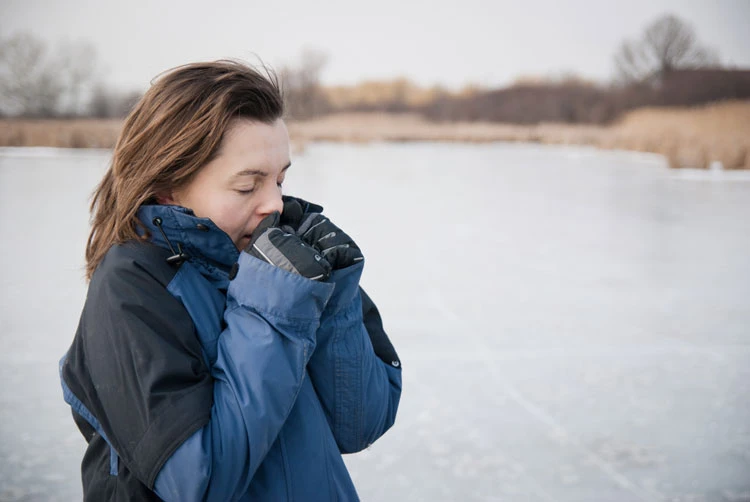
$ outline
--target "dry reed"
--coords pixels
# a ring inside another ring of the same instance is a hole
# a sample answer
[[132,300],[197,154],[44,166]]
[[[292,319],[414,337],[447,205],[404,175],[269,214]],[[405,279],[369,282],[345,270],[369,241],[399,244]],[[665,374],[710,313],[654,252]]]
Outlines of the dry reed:
[[69,148],[113,148],[122,124],[121,120],[78,119],[72,120],[22,120],[6,119],[0,121],[0,146],[15,146],[32,147],[39,146]]
[[[526,126],[507,124],[470,122],[442,123],[431,122],[413,114],[357,113],[331,115],[312,120],[291,122],[289,128],[293,144],[299,148],[312,141],[366,142],[373,141],[434,141],[479,142],[505,141],[553,144],[588,145],[601,148],[631,150],[657,153],[666,156],[671,167],[688,167],[705,168],[718,161],[727,169],[750,169],[750,101],[728,101],[705,106],[690,108],[653,108],[636,110],[627,114],[617,123],[606,127],[585,125],[545,124]],[[43,146],[85,148],[113,148],[121,124],[120,120],[60,120],[40,121],[0,119],[0,146]]]

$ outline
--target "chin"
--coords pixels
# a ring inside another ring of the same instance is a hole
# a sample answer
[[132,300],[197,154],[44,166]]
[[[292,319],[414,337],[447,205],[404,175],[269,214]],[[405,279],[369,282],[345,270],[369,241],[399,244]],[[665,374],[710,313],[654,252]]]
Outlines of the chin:
[[239,251],[242,251],[250,242],[250,238],[244,237],[234,242],[235,245]]

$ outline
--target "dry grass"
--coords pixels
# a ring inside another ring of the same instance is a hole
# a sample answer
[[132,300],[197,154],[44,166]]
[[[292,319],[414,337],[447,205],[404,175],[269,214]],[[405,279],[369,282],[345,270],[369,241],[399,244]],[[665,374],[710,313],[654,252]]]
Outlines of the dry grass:
[[[589,145],[601,148],[632,150],[664,154],[672,167],[689,167],[706,168],[714,161],[721,161],[726,169],[750,169],[750,101],[734,101],[694,108],[676,109],[641,109],[628,114],[616,124],[608,127],[556,124],[530,126],[490,123],[436,123],[427,121],[416,115],[371,113],[339,114],[308,121],[289,123],[290,134],[296,147],[301,148],[309,141],[367,142],[372,141],[434,141],[479,142],[504,141]],[[112,148],[122,121],[79,120],[57,121],[2,120],[0,124],[0,146],[39,146]]]
[[750,169],[750,101],[734,101],[687,109],[642,109],[631,112],[612,128],[612,139],[616,148],[621,148],[659,153],[667,157],[672,167],[689,167],[706,168],[714,161],[720,161],[726,169]]
[[433,101],[441,95],[448,94],[448,92],[436,87],[430,88],[423,88],[412,83],[406,79],[401,78],[390,81],[369,81],[350,86],[327,86],[322,89],[327,101],[336,109],[361,105],[377,106],[384,103],[401,102],[405,105],[411,107],[424,105]]
[[449,141],[472,142],[507,141],[586,145],[607,149],[619,149],[658,153],[664,155],[672,167],[708,168],[713,161],[720,161],[726,169],[750,169],[750,101],[729,101],[695,108],[657,108],[636,110],[628,114],[616,124],[606,127],[584,125],[548,124],[530,126],[490,123],[436,123],[427,121],[416,115],[404,114],[400,115],[369,113],[333,115],[319,119],[289,124],[291,135],[298,144],[321,140],[355,142],[378,141]]
[[122,124],[121,120],[80,119],[70,120],[9,120],[0,120],[0,146],[40,146],[74,148],[113,148]]

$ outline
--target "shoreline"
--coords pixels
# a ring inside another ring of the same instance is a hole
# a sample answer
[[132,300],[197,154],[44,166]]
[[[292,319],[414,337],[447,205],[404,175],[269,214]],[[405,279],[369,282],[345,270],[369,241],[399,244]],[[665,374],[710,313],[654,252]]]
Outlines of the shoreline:
[[[707,169],[721,163],[724,169],[750,169],[750,101],[731,101],[695,108],[638,109],[628,114],[615,124],[604,126],[546,123],[535,125],[522,125],[480,122],[458,122],[442,123],[428,121],[415,114],[361,113],[339,113],[304,121],[287,120],[293,150],[300,151],[307,143],[319,141],[352,143],[385,142],[458,142],[466,143],[517,142],[541,144],[590,146],[601,149],[646,152],[663,155],[673,169],[681,167]],[[118,119],[33,120],[29,119],[0,119],[0,146],[86,148],[113,149],[123,120]]]

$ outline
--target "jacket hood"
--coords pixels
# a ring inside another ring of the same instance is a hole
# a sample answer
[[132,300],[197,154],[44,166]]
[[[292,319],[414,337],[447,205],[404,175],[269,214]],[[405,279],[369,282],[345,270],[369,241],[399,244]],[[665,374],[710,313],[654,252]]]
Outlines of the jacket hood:
[[172,249],[176,254],[180,248],[189,261],[200,270],[202,274],[214,282],[226,284],[231,267],[238,261],[239,251],[229,236],[208,218],[200,218],[194,215],[192,210],[177,205],[143,205],[136,215],[150,234],[150,242],[166,249]]

